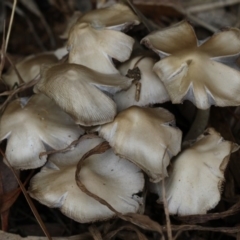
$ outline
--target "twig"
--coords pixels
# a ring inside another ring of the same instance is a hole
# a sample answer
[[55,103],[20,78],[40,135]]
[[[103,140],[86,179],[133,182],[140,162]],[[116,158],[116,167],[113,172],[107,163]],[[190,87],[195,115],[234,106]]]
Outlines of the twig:
[[11,91],[7,91],[0,94],[0,96],[8,95],[8,97],[2,105],[0,105],[0,111],[4,111],[4,110],[7,105],[11,100],[14,95],[22,91],[35,85],[39,80],[40,75],[37,75],[34,79],[30,81],[19,86],[20,87],[16,89]]
[[9,26],[6,38],[5,48],[4,50],[6,54],[7,50],[9,40],[12,27],[14,17],[15,13],[16,6],[17,4],[17,0],[14,0],[13,6],[11,14]]
[[68,151],[70,151],[77,146],[80,142],[85,140],[86,139],[98,138],[98,136],[94,134],[86,134],[88,135],[84,135],[80,136],[80,138],[71,142],[70,145],[69,144],[66,148],[55,150],[51,150],[46,152],[42,152],[39,154],[39,158],[44,157],[42,156],[53,154],[60,153],[64,153]]
[[100,232],[96,226],[95,225],[91,225],[88,229],[92,236],[94,240],[102,240],[102,237]]
[[214,33],[219,31],[219,29],[214,27],[214,26],[211,25],[199,18],[193,15],[188,12],[185,12],[186,17],[190,20],[196,23],[210,31]]
[[[167,229],[168,240],[172,240],[173,239],[172,234],[171,223],[170,219],[169,212],[167,204],[166,196],[165,181],[164,176],[162,179],[162,195],[164,210],[166,219],[166,223]],[[164,159],[166,152],[167,154],[167,146],[163,155],[162,159]],[[163,164],[163,160],[162,163],[162,168],[164,167]]]
[[18,70],[15,65],[11,60],[9,56],[7,56],[9,55],[5,53],[5,56],[13,68],[18,78],[20,84],[23,84],[24,82],[24,81]]
[[17,175],[16,171],[13,168],[9,162],[6,156],[0,148],[0,152],[3,157],[7,163],[15,177],[29,205],[29,206],[31,209],[41,228],[48,239],[48,240],[52,240],[52,239],[48,231],[39,214],[33,203],[26,190],[25,187]]
[[[5,53],[4,55],[5,51],[4,53],[6,47],[5,46],[6,42],[5,41],[5,29],[6,31],[5,25],[5,21],[4,23],[2,40],[1,51],[0,56],[1,56],[0,71],[0,77],[2,81],[2,73],[5,63]],[[3,80],[2,82],[5,84]]]
[[240,3],[240,0],[222,0],[220,1],[216,1],[208,3],[196,5],[196,6],[189,7],[187,8],[187,12],[192,13],[207,11],[217,8],[219,8],[223,7]]
[[[39,47],[42,51],[46,51],[46,48],[42,42],[38,34],[35,30],[35,28],[33,24],[29,18],[20,8],[16,7],[15,12],[16,10],[16,14],[17,14],[24,18],[26,21],[30,30],[32,33],[35,40]],[[5,2],[5,5],[10,8],[12,9],[13,8],[13,4],[9,2]]]

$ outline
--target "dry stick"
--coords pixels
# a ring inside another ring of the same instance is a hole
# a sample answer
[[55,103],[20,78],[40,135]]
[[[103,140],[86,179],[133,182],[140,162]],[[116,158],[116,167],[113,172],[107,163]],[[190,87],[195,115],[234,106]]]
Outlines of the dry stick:
[[10,91],[3,92],[0,96],[8,95],[8,97],[2,105],[0,105],[0,111],[3,111],[7,105],[8,103],[12,98],[15,94],[20,92],[35,85],[39,80],[39,76],[41,75],[38,75],[38,76],[29,82],[27,83],[22,84],[19,88],[14,90]]
[[[175,7],[175,9],[184,15],[192,21],[195,22],[201,26],[205,28],[214,33],[218,31],[218,29],[204,21],[197,17],[191,14],[191,10],[189,11],[188,9],[186,10],[182,8],[178,7]],[[155,25],[150,24],[148,19],[128,0],[126,0],[122,2],[127,2],[128,4],[134,11],[141,20],[145,26],[148,30],[150,32],[151,32],[155,30],[159,30],[160,28]],[[239,1],[240,3],[240,0],[238,0]]]
[[[0,79],[2,75],[2,71],[4,67],[5,63],[5,56],[4,52],[6,47],[5,46],[6,42],[5,41],[5,23],[4,21],[3,34],[2,41],[1,52],[1,56],[0,71]],[[5,84],[3,80],[2,82]]]
[[230,216],[234,215],[240,212],[240,201],[239,201],[235,204],[229,209],[223,212],[217,213],[210,213],[202,215],[200,214],[185,216],[178,216],[177,219],[178,220],[182,221],[180,222],[195,224],[204,223],[208,221],[219,219],[223,219]]
[[214,27],[214,26],[211,25],[199,18],[187,12],[185,12],[186,17],[190,19],[192,21],[196,23],[210,31],[214,33],[219,31],[219,29]]
[[92,236],[94,240],[102,240],[102,237],[100,232],[96,226],[95,225],[91,225],[88,229]]
[[13,19],[14,19],[15,9],[17,4],[17,0],[14,0],[13,6],[11,14],[9,26],[6,38],[5,51],[6,54],[7,50],[9,40],[12,27]]
[[[17,200],[17,198],[21,192],[21,188],[17,188],[9,192],[4,193],[2,188],[2,194],[0,196],[3,202],[1,204],[0,211],[1,209],[2,226],[2,230],[7,231],[8,229],[8,222],[6,223],[7,225],[7,227],[4,223],[3,219],[6,215],[4,214],[7,214],[7,219],[8,217],[9,211],[12,205],[12,204],[6,206],[4,202],[5,202],[5,198],[7,202],[9,199],[13,199],[13,203]],[[32,170],[25,181],[24,181],[23,185],[26,186],[27,182],[28,183],[34,172],[33,170]],[[4,197],[9,196],[6,198]],[[5,225],[5,229],[4,227]]]
[[122,226],[118,228],[119,229],[113,231],[109,233],[105,236],[104,235],[104,240],[109,240],[111,239],[119,233],[120,231],[125,230],[134,231],[137,235],[139,240],[147,240],[146,236],[142,233],[140,232],[138,228],[137,228],[133,225],[134,226],[130,225],[124,225],[126,226]]
[[153,24],[151,24],[151,22],[138,10],[130,0],[123,0],[120,2],[122,2],[130,6],[130,7],[135,13],[144,25],[149,32],[151,32],[155,30],[158,30],[159,29],[157,25]]
[[196,6],[188,7],[187,10],[188,12],[193,13],[205,11],[207,11],[217,8],[225,7],[227,6],[236,4],[240,3],[240,0],[220,0],[222,1],[217,1],[209,3],[201,4],[200,4]]
[[24,81],[22,77],[16,67],[14,63],[13,65],[13,63],[8,55],[5,53],[5,56],[13,68],[19,80],[19,83],[22,84],[24,83]]
[[41,152],[39,155],[40,158],[45,155],[48,155],[58,153],[64,153],[68,151],[70,151],[75,147],[81,142],[87,139],[99,138],[99,136],[94,134],[89,134],[81,136],[80,137],[80,138],[71,142],[70,145],[65,148],[57,150],[52,150],[44,152]]
[[[82,191],[99,202],[100,203],[106,206],[113,212],[121,219],[125,221],[129,222],[141,227],[142,228],[148,230],[155,231],[162,235],[162,238],[165,239],[163,234],[162,227],[156,222],[150,219],[148,216],[137,214],[127,213],[129,214],[124,215],[111,206],[107,201],[101,198],[88,190],[78,177],[84,162],[88,157],[94,154],[99,154],[103,153],[109,149],[111,148],[108,142],[104,141],[106,142],[101,143],[95,147],[85,154],[83,156],[78,163],[77,166],[75,174],[75,179],[78,186],[81,190]],[[141,219],[140,221],[138,220]]]
[[[166,197],[165,180],[163,176],[162,181],[162,194],[164,210],[166,219],[167,230],[168,240],[172,240],[173,239],[172,234],[171,223],[170,219],[169,214],[167,203]],[[168,145],[165,150],[163,155],[162,160],[164,159],[166,152],[167,154]],[[162,168],[164,168],[163,164],[163,160],[162,163]]]
[[[32,32],[33,36],[34,37],[36,42],[42,51],[46,51],[46,49],[41,40],[38,34],[35,30],[35,28],[33,24],[29,18],[20,8],[16,7],[16,10],[15,8],[16,13],[25,19],[31,32]],[[13,4],[9,2],[5,2],[5,5],[12,9],[13,8]]]
[[33,203],[26,190],[23,184],[17,175],[14,169],[13,169],[6,156],[0,148],[0,152],[10,168],[16,179],[30,207],[41,228],[46,236],[49,240],[53,240],[52,239],[48,231],[39,214]]
[[184,232],[180,230],[178,231],[177,232],[174,237],[173,240],[175,240]]
[[[226,233],[235,234],[240,232],[240,230],[239,226],[233,227],[208,227],[197,225],[172,225],[172,230],[175,231],[206,231],[217,232]],[[166,227],[164,225],[162,229],[166,231]]]

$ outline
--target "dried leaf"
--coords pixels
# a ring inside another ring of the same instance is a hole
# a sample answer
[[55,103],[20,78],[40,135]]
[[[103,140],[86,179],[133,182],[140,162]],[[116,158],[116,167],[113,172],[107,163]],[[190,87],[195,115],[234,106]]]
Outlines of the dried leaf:
[[16,200],[21,192],[20,188],[18,188],[6,194],[2,194],[0,195],[1,203],[0,209],[1,213],[1,214],[5,212],[10,209],[13,204]]
[[0,161],[0,202],[1,222],[2,230],[7,231],[8,229],[8,224],[9,210],[13,204],[15,202],[21,191],[17,188],[18,184],[14,176],[9,168],[3,163],[2,158]]
[[0,152],[2,156],[6,161],[15,177],[20,187],[22,192],[23,192],[24,196],[26,199],[32,211],[44,233],[47,236],[48,240],[52,240],[52,239],[48,231],[39,214],[27,192],[24,185],[19,178],[17,174],[15,169],[13,169],[8,160],[6,156],[0,148]]
[[[14,176],[11,171],[7,165],[3,163],[2,159],[0,159],[0,192],[0,196],[13,191],[17,189],[18,184]],[[17,172],[17,173],[19,177],[19,172]]]

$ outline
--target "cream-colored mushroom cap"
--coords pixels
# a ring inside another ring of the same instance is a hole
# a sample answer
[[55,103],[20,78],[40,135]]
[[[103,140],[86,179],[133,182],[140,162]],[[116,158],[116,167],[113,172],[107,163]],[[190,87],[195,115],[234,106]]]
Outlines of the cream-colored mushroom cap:
[[110,29],[119,31],[123,31],[127,30],[133,26],[139,24],[140,22],[138,18],[127,5],[121,4],[115,4],[111,6],[106,8],[96,9],[85,14],[79,17],[78,21],[77,19],[77,24],[84,23],[89,23],[96,27],[99,26],[104,26]]
[[[54,54],[50,53],[42,53],[44,54],[32,55],[27,57],[15,64],[16,68],[18,71],[21,77],[24,82],[28,82],[35,78],[39,73],[40,71],[40,66],[43,64],[50,64],[55,63],[59,60],[58,59]],[[12,66],[7,72],[2,76],[5,83],[11,88],[15,85],[13,84],[19,84],[19,79],[16,72]]]
[[44,165],[46,161],[46,156],[39,158],[39,154],[46,151],[50,147],[54,149],[61,149],[67,147],[70,143],[78,138],[84,131],[72,121],[71,117],[69,116],[56,105],[53,101],[42,94],[32,96],[31,99],[21,98],[14,101],[9,104],[3,114],[0,120],[0,140],[7,139],[6,156],[12,167],[19,169],[31,169],[40,167]]
[[169,28],[152,33],[144,38],[140,41],[162,56],[164,58],[156,63],[153,69],[163,82],[168,92],[173,103],[181,103],[187,99],[193,102],[199,109],[208,109],[211,105],[224,106],[235,106],[240,104],[240,72],[223,63],[233,60],[240,52],[240,30],[236,28],[229,28],[215,34],[211,37],[202,42],[198,41],[191,25],[187,22],[183,21]]
[[161,103],[171,100],[162,82],[156,74],[152,70],[153,66],[156,62],[156,60],[150,57],[138,56],[124,63],[118,68],[119,72],[123,75],[127,75],[129,69],[132,70],[137,67],[139,68],[140,72],[141,79],[131,86],[128,90],[120,92],[114,95],[114,99],[117,105],[118,112],[134,105],[139,106],[146,106],[157,103]]
[[134,43],[134,39],[121,32],[116,31],[107,29],[103,27],[96,28],[86,23],[82,23],[73,26],[69,34],[68,43],[67,43],[69,51],[69,63],[74,63],[86,66],[94,70],[103,73],[110,74],[119,73],[112,62],[112,58],[113,58],[121,62],[128,60],[130,56]]
[[[86,159],[78,177],[88,190],[109,203],[110,205],[123,214],[131,212],[137,212],[142,202],[142,198],[137,195],[143,190],[144,182],[144,178],[139,168],[130,162],[115,155],[111,149],[102,154],[93,155]],[[105,206],[100,203],[80,190],[75,181],[75,176],[76,166],[79,160],[75,158],[75,162],[67,158],[66,161],[70,160],[71,164],[67,166],[59,166],[49,161],[46,166],[42,168],[41,172],[34,176],[31,181],[29,190],[30,196],[36,199],[49,207],[59,208],[62,213],[78,222],[85,223],[108,219],[114,217],[115,213],[110,210]]]
[[[203,134],[199,136],[194,144],[190,147],[182,152],[173,162],[173,170],[169,177],[165,179],[165,185],[166,197],[168,205],[169,214],[187,215],[196,214],[204,214],[209,210],[215,207],[220,200],[221,194],[222,184],[224,180],[224,171],[230,158],[230,154],[239,148],[237,145],[229,141],[225,141],[213,128],[208,128]],[[157,183],[158,191],[161,200],[161,189],[162,183]]]
[[61,152],[52,154],[47,159],[59,167],[65,167],[70,165],[73,164],[75,165],[83,156],[86,153],[104,141],[102,138],[96,136],[95,138],[91,137],[87,138],[88,135],[85,135],[81,138],[85,138],[78,142],[79,143],[75,146],[71,147],[71,150],[65,152]]
[[182,133],[179,129],[175,127],[175,120],[173,115],[168,111],[162,108],[142,108],[135,106],[133,106],[119,113],[116,117],[113,122],[103,125],[98,127],[99,135],[108,141],[113,148],[116,154],[120,155],[120,156],[129,160],[134,163],[146,172],[149,176],[151,181],[157,182],[168,175],[166,169],[169,164],[171,157],[177,154],[180,150]]
[[56,65],[44,67],[41,72],[41,80],[35,85],[34,92],[42,92],[52,99],[65,111],[72,116],[76,123],[85,126],[89,126],[101,124],[112,121],[116,113],[116,104],[111,98],[102,92],[103,91],[113,94],[122,89],[128,88],[131,84],[131,80],[119,74],[103,74],[95,71],[83,66],[75,64],[64,63]]

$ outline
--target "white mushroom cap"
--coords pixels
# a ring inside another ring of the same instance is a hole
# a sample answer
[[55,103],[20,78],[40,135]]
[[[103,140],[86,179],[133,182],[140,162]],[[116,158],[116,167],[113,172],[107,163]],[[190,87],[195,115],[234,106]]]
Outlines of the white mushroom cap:
[[[182,152],[173,162],[173,170],[169,177],[165,179],[166,198],[168,205],[169,214],[187,215],[196,214],[204,214],[209,210],[215,207],[220,200],[221,194],[222,184],[224,180],[224,171],[230,158],[230,154],[235,151],[240,147],[229,141],[225,141],[214,129],[210,128],[205,131],[205,134],[200,135],[192,146]],[[157,183],[159,196],[162,200],[161,189],[162,183]]]
[[96,28],[86,23],[81,23],[73,26],[69,34],[68,43],[67,43],[69,51],[69,63],[74,63],[78,64],[83,65],[101,73],[112,74],[119,73],[112,62],[112,58],[113,58],[121,62],[126,61],[130,56],[134,43],[134,39],[121,32],[110,30],[103,27]]
[[99,135],[107,140],[114,150],[116,154],[131,161],[145,171],[149,176],[151,181],[156,182],[160,181],[164,177],[168,175],[166,169],[170,162],[170,158],[178,153],[181,147],[181,138],[182,134],[180,130],[175,127],[175,120],[173,114],[162,108],[142,108],[135,106],[133,106],[119,113],[114,120],[114,121],[98,127]]
[[[40,71],[40,66],[43,64],[50,64],[55,63],[59,60],[58,59],[54,54],[50,53],[43,53],[41,54],[28,56],[19,62],[15,64],[15,66],[24,82],[28,82],[35,78],[39,73]],[[14,86],[15,83],[19,84],[19,79],[13,67],[12,67],[2,76],[4,81],[10,88]]]
[[[118,211],[123,214],[131,212],[137,212],[141,204],[142,198],[136,195],[143,190],[144,182],[144,178],[139,168],[130,162],[115,155],[111,149],[104,153],[93,155],[86,159],[79,174],[81,181],[86,187],[88,190],[106,201]],[[48,162],[46,166],[42,168],[41,172],[34,176],[30,183],[29,195],[49,207],[58,207],[62,213],[76,221],[84,223],[108,219],[114,217],[115,213],[110,210],[105,206],[100,203],[80,190],[75,181],[75,176],[76,166],[79,160],[72,161],[71,159],[66,159],[66,162],[70,160],[71,164],[67,166],[59,166],[52,163]],[[92,141],[96,141],[96,139],[92,139]]]
[[[157,103],[161,103],[171,100],[162,82],[156,74],[152,71],[153,66],[156,62],[156,60],[150,57],[138,56],[124,63],[118,68],[119,72],[123,75],[127,75],[129,69],[133,69],[138,67],[140,71],[141,79],[137,81],[137,85],[133,84],[128,90],[120,92],[114,95],[114,99],[117,105],[118,111],[121,111],[129,107],[134,105],[139,106],[146,106]],[[138,90],[137,88],[138,84],[141,84],[139,94],[139,99],[136,99],[135,95],[136,95]]]
[[88,23],[96,27],[101,26],[101,27],[105,27],[110,30],[121,31],[126,31],[136,25],[140,24],[140,22],[138,18],[127,5],[121,4],[114,4],[114,5],[104,8],[99,9],[95,9],[91,11],[84,14],[78,11],[75,11],[72,17],[69,19],[68,24],[65,31],[64,32],[60,37],[63,39],[67,39],[71,28],[74,24]]
[[84,132],[79,126],[75,125],[70,116],[69,116],[58,107],[53,101],[42,94],[32,96],[30,99],[22,98],[18,99],[10,103],[7,107],[0,120],[0,140],[7,139],[6,156],[12,167],[19,169],[31,169],[43,166],[46,161],[46,156],[43,156],[40,160],[39,153],[47,151],[46,146],[56,149],[61,149],[67,147],[70,143],[78,138]]
[[240,104],[240,89],[239,85],[240,77],[240,72],[222,63],[237,57],[240,52],[240,30],[234,28],[230,28],[215,34],[212,37],[201,43],[197,39],[192,27],[188,22],[184,21],[165,30],[152,33],[143,39],[142,42],[165,58],[156,63],[153,69],[163,82],[168,92],[173,103],[182,103],[183,100],[187,99],[193,102],[199,109],[208,109],[211,105],[224,106],[235,106]]
[[[78,142],[78,143],[76,146],[72,147],[70,151],[55,153],[49,156],[48,160],[53,163],[59,167],[64,167],[68,166],[72,164],[76,165],[78,162],[83,156],[86,153],[104,141],[102,138],[98,137],[95,138],[85,138]],[[82,138],[86,136],[87,137],[87,135],[84,135]]]
[[140,22],[138,18],[127,5],[121,4],[115,4],[111,6],[106,8],[96,9],[85,14],[79,17],[78,21],[77,19],[77,24],[84,23],[89,23],[96,26],[98,25],[107,27],[109,29],[120,31],[124,31],[130,28],[135,25],[138,25]]
[[122,89],[128,88],[131,84],[131,80],[119,74],[103,74],[92,70],[86,67],[80,65],[64,63],[56,65],[44,67],[41,72],[42,77],[34,89],[35,92],[41,91],[56,102],[62,109],[72,116],[76,123],[86,126],[89,126],[101,124],[112,121],[116,113],[116,106],[113,100],[102,92],[103,91],[113,94]]

